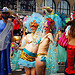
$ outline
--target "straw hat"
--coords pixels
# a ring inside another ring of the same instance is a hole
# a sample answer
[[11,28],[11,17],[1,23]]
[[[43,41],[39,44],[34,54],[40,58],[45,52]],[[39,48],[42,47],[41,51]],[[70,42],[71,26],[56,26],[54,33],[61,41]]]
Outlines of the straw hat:
[[15,14],[11,15],[14,17],[19,17]]
[[2,11],[0,11],[1,15],[3,12],[9,12],[11,16],[12,15],[13,15],[14,12],[10,9],[6,8],[8,7],[3,7]]
[[21,40],[21,36],[13,36],[14,41],[20,41]]

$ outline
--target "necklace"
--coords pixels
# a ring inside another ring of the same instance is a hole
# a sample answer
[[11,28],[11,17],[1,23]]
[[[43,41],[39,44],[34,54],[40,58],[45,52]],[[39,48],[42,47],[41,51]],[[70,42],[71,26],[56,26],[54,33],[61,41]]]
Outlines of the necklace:
[[37,40],[34,38],[34,33],[31,34],[31,35],[34,42]]

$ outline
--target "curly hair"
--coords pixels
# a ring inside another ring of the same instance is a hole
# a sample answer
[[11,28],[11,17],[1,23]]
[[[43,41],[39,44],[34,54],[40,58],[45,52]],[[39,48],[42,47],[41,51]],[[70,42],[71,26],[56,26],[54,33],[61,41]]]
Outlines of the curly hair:
[[75,19],[71,21],[71,23],[70,34],[69,35],[73,38],[75,38]]

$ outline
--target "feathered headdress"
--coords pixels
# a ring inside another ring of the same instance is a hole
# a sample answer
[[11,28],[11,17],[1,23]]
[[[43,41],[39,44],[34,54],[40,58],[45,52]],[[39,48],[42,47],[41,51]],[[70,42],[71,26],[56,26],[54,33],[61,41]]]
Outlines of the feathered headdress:
[[31,17],[28,18],[26,22],[26,26],[29,32],[32,32],[30,28],[30,27],[34,22],[35,25],[39,25],[39,27],[43,24],[44,20],[43,16],[41,14],[37,13],[33,13],[31,16]]

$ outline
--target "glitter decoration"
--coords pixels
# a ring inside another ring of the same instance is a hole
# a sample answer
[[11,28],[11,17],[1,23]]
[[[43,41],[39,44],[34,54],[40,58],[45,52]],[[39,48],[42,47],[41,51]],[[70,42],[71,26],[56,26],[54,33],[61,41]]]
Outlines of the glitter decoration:
[[54,41],[54,44],[50,43],[48,50],[46,61],[46,75],[51,75],[55,74],[56,75],[59,68],[58,69],[57,57],[55,51],[56,53],[56,49],[55,45],[56,43]]

